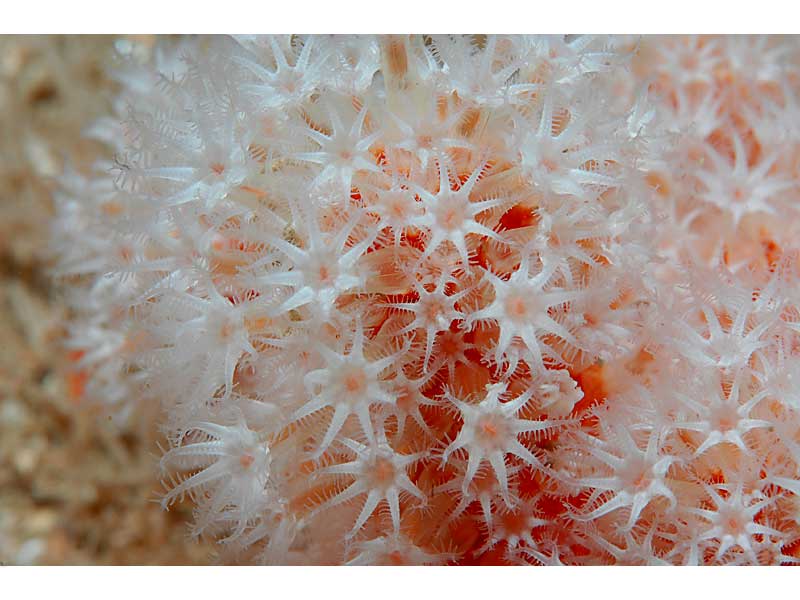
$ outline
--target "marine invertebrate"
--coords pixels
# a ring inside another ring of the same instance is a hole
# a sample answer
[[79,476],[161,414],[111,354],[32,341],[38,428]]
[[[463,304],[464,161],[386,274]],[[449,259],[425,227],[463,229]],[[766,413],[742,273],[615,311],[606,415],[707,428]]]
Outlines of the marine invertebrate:
[[[698,563],[791,562],[800,547],[796,516],[798,460],[796,395],[784,378],[798,369],[797,219],[798,199],[796,130],[777,132],[775,120],[796,118],[798,49],[794,40],[765,40],[756,47],[793,65],[783,71],[744,64],[739,45],[712,38],[635,40],[626,38],[493,36],[279,37],[193,40],[156,55],[147,76],[131,76],[129,115],[104,137],[117,142],[116,180],[67,179],[55,241],[67,250],[64,271],[89,275],[82,302],[100,312],[76,318],[73,345],[87,352],[78,366],[92,376],[137,382],[126,403],[161,402],[172,447],[163,460],[186,476],[166,497],[199,489],[196,530],[220,540],[226,558],[312,563]],[[189,431],[202,431],[213,438],[185,443]],[[226,441],[235,433],[248,442],[246,452]]]

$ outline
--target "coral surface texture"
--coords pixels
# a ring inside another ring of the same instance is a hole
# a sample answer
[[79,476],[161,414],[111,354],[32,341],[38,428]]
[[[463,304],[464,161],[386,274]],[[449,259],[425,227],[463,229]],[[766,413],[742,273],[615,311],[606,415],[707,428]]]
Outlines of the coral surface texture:
[[107,146],[106,158],[90,169],[71,168],[61,177],[51,241],[75,316],[69,323],[70,393],[81,402],[102,405],[119,423],[156,413],[166,441],[160,463],[165,510],[182,501],[193,505],[192,536],[215,543],[219,562],[282,564],[778,565],[800,563],[800,40],[790,37],[421,36],[212,37],[162,40],[145,53],[135,40],[117,43],[115,115],[100,119],[86,134]]

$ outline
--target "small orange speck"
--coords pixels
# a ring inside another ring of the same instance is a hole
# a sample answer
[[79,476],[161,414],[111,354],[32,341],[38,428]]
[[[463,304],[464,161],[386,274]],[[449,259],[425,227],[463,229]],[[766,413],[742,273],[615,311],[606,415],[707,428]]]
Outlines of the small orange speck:
[[360,371],[356,371],[347,374],[344,379],[344,386],[347,391],[351,393],[356,393],[363,390],[366,380],[364,373]]
[[120,258],[124,263],[128,263],[132,260],[134,255],[133,251],[130,247],[126,246],[121,246],[119,250],[118,254]]
[[666,178],[663,174],[655,172],[650,172],[645,178],[648,185],[661,197],[667,197],[670,193],[670,187]]
[[215,234],[212,239],[211,243],[212,249],[216,252],[223,252],[227,245],[227,241],[225,237],[219,234]]
[[497,435],[498,431],[496,424],[490,421],[485,421],[487,422],[482,423],[481,428],[484,434],[490,437],[494,437]]
[[73,403],[78,403],[84,394],[86,385],[88,381],[88,374],[86,370],[81,370],[67,374],[67,388],[68,394]]
[[508,300],[507,305],[507,309],[510,315],[514,317],[523,317],[527,313],[527,309],[526,304],[524,299],[520,297],[513,297]]
[[389,460],[381,459],[376,462],[374,474],[377,481],[383,483],[391,482],[395,475],[394,467]]
[[542,162],[542,166],[549,172],[554,172],[557,168],[557,164],[554,160],[550,159],[544,159],[540,162]]
[[246,326],[249,331],[261,331],[265,329],[268,325],[272,323],[272,320],[267,317],[257,317],[259,318],[250,319],[246,320]]
[[118,216],[124,211],[123,207],[121,203],[114,201],[110,201],[103,203],[102,208],[104,214],[111,217]]

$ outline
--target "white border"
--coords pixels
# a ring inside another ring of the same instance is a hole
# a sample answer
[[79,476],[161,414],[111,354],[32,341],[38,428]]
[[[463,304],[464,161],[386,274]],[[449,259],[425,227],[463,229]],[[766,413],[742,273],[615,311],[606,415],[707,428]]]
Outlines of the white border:
[[792,33],[798,25],[798,11],[789,0],[517,0],[72,0],[9,0],[0,25],[0,33],[289,33],[403,33],[407,32],[468,33]]
[[681,568],[641,567],[571,568],[499,567],[387,568],[363,567],[318,568],[286,567],[251,568],[222,567],[152,568],[59,568],[55,567],[27,568],[0,567],[4,596],[10,598],[54,598],[69,595],[85,600],[113,598],[117,600],[162,598],[198,600],[204,598],[239,600],[253,598],[309,598],[315,600],[361,599],[376,600],[411,600],[418,598],[441,600],[514,600],[532,598],[599,600],[702,598],[771,598],[795,588],[797,571],[775,567],[711,567]]

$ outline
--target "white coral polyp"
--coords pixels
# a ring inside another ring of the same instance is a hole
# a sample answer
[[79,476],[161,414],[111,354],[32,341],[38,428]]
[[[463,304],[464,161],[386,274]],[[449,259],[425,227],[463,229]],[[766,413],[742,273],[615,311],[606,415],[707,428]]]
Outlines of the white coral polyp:
[[174,447],[165,454],[160,464],[165,471],[177,471],[187,474],[163,497],[162,506],[167,507],[180,497],[188,493],[195,497],[210,517],[223,515],[223,511],[231,512],[239,523],[231,536],[241,535],[248,523],[254,520],[267,503],[268,485],[271,459],[268,445],[244,425],[226,426],[206,422],[194,425],[184,436],[192,441]]

